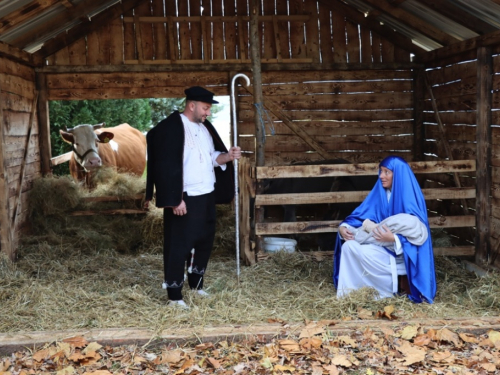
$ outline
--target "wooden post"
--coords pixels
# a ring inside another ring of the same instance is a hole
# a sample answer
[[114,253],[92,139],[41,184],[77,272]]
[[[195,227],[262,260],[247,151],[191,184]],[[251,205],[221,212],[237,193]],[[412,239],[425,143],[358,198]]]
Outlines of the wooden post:
[[41,164],[41,170],[43,176],[51,174],[51,158],[52,156],[51,151],[50,128],[48,97],[48,92],[46,82],[46,74],[42,73],[37,73],[36,78],[38,96],[37,109],[37,113],[39,132],[39,141]]
[[424,149],[424,128],[423,124],[424,102],[425,93],[424,74],[425,74],[423,69],[415,69],[413,77],[413,91],[414,113],[414,134],[413,157],[414,161],[423,161]]
[[491,183],[491,116],[492,94],[492,52],[490,47],[478,47],[477,54],[477,104],[476,113],[477,131],[476,138],[477,142],[476,161],[477,165],[476,170],[476,189],[477,193],[476,204],[476,229],[477,227],[475,262],[479,265],[485,264],[489,261],[490,249],[490,228],[489,224],[491,213],[490,197]]
[[[262,119],[259,115],[263,106],[262,82],[261,67],[261,48],[259,38],[259,0],[251,0],[250,5],[250,50],[252,65],[254,103],[257,109],[255,113],[255,133],[256,137],[255,154],[255,160],[256,166],[265,166],[265,147],[264,130],[262,124]],[[263,222],[264,218],[264,211],[262,207],[255,206],[255,222]],[[262,250],[262,236],[256,236],[256,253]],[[263,192],[262,182],[257,181],[256,190],[258,194]]]
[[14,251],[11,230],[10,226],[11,222],[9,219],[10,208],[9,201],[8,176],[8,172],[4,156],[5,134],[6,123],[3,114],[3,106],[5,102],[4,98],[2,98],[2,91],[0,86],[0,143],[2,147],[0,150],[0,222],[0,252],[4,253],[12,260],[14,260]]

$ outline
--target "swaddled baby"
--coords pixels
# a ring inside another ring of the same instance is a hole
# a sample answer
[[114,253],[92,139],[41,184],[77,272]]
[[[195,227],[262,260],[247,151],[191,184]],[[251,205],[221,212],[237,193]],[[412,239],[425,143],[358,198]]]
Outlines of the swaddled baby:
[[378,227],[385,225],[395,234],[402,234],[411,243],[417,246],[422,245],[427,239],[429,234],[426,226],[415,216],[408,214],[401,213],[387,218],[378,224],[368,219],[364,220],[362,226],[355,231],[355,240],[361,244],[375,244],[386,248],[390,250],[394,250],[394,242],[378,242],[373,236],[373,230]]

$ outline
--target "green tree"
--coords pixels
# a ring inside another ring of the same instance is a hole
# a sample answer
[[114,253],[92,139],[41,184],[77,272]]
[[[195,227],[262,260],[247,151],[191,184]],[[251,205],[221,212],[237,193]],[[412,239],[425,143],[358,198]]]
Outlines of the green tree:
[[[185,98],[150,98],[149,101],[151,108],[151,121],[153,126],[167,117],[176,110],[182,111],[185,106]],[[209,117],[209,121],[211,121],[213,115],[220,111],[222,108],[220,105],[214,104],[211,109],[212,116]]]

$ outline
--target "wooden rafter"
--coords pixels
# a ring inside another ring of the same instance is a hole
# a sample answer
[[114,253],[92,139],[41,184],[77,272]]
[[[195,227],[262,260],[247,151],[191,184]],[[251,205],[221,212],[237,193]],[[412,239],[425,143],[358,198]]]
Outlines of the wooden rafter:
[[12,28],[20,25],[31,19],[35,15],[40,13],[53,7],[58,6],[59,2],[58,0],[50,0],[44,1],[34,0],[8,14],[4,17],[0,18],[0,35],[6,32]]
[[500,30],[489,34],[466,40],[462,42],[456,43],[452,45],[443,47],[432,51],[427,52],[423,55],[418,58],[418,62],[427,63],[433,61],[438,61],[452,56],[461,54],[472,50],[476,50],[480,46],[491,46],[500,45]]
[[444,16],[465,27],[481,35],[490,33],[495,31],[498,29],[488,23],[456,6],[451,2],[447,0],[419,0],[419,2],[423,4]]
[[113,19],[134,8],[145,0],[123,0],[122,2],[118,3],[93,17],[91,20],[86,20],[71,29],[66,33],[61,34],[44,44],[42,48],[34,54],[38,58],[45,58],[51,55],[79,39],[92,32],[97,30],[106,24],[108,20]]
[[447,45],[458,42],[459,40],[419,18],[396,6],[392,5],[386,0],[364,0],[370,5],[389,16],[411,27],[420,33],[443,45]]
[[413,53],[417,56],[426,52],[425,50],[417,46],[412,43],[408,43],[408,38],[386,26],[382,25],[378,21],[368,18],[362,13],[347,5],[339,0],[320,0],[318,1],[333,12],[339,12],[350,20],[375,32],[381,36],[390,40],[393,44],[402,49]]
[[20,62],[26,63],[29,65],[33,65],[32,60],[33,62],[32,55],[22,50],[8,44],[0,41],[0,56],[5,56],[13,59]]
[[64,27],[69,25],[76,20],[83,20],[88,19],[88,15],[92,14],[97,9],[102,6],[103,2],[102,0],[85,0],[73,7],[62,12],[53,18],[48,22],[41,24],[37,27],[32,28],[21,36],[10,43],[20,48],[23,48],[34,41],[38,40],[51,33],[57,30],[60,30]]

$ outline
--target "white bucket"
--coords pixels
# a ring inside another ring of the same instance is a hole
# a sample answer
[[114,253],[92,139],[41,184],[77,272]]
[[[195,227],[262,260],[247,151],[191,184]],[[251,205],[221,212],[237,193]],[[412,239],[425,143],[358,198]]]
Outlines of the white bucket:
[[289,253],[295,252],[295,248],[297,244],[297,240],[287,238],[271,237],[265,237],[263,246],[265,252],[272,252],[283,251]]

